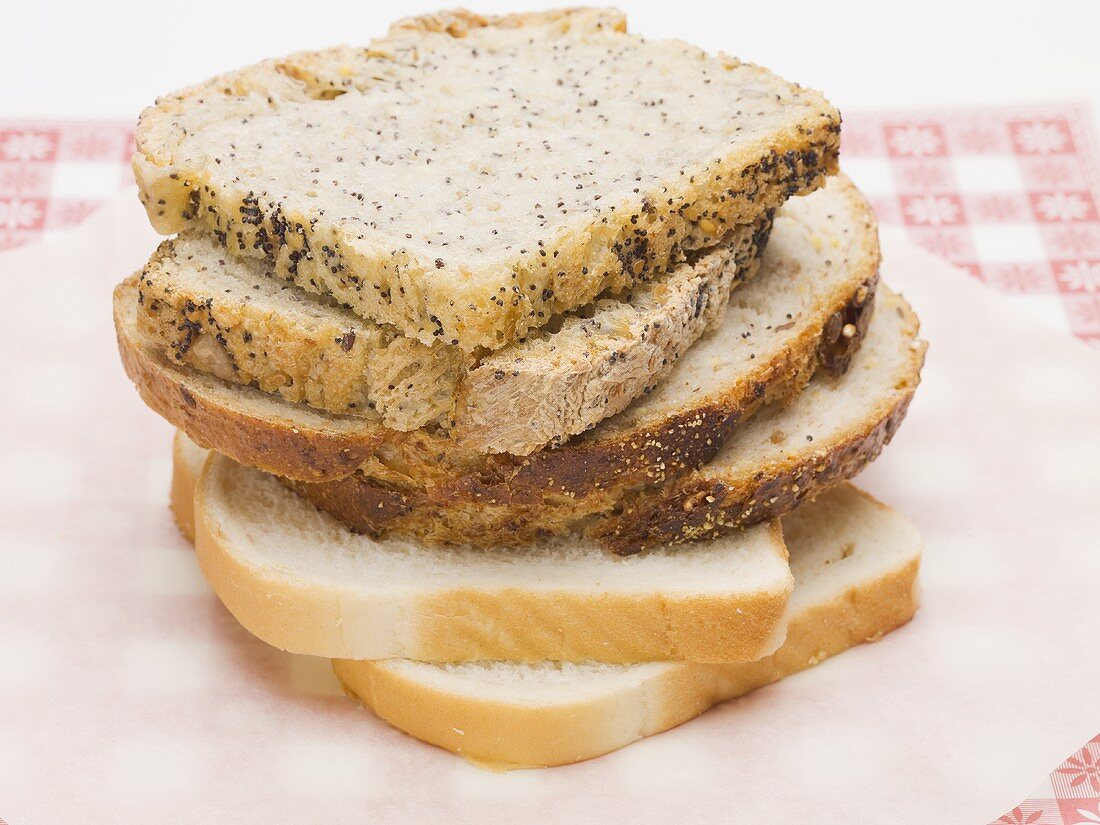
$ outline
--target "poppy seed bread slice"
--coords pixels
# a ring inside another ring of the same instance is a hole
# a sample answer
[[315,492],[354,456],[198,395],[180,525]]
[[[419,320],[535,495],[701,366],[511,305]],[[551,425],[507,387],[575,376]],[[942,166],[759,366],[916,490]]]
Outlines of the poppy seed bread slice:
[[577,9],[489,18],[458,11],[404,20],[365,48],[340,47],[265,61],[160,98],[140,115],[133,166],[142,201],[156,230],[169,234],[194,226],[218,238],[230,255],[262,260],[307,290],[330,295],[365,319],[388,324],[429,346],[439,340],[468,351],[499,348],[609,290],[619,290],[664,271],[680,252],[713,247],[732,227],[753,222],[789,197],[817,189],[837,166],[840,114],[819,94],[784,81],[764,69],[673,41],[651,41],[626,32],[624,15],[610,10]]
[[137,328],[137,279],[122,283],[115,291],[116,332],[124,366],[148,405],[199,443],[249,465],[289,478],[313,482],[347,476],[357,470],[400,491],[440,488],[440,494],[476,498],[491,494],[513,504],[538,504],[548,496],[582,496],[601,490],[614,503],[624,490],[643,484],[650,487],[695,468],[715,454],[735,427],[764,403],[798,393],[819,365],[830,372],[843,373],[870,313],[879,260],[876,226],[870,207],[850,182],[838,175],[821,191],[792,200],[777,212],[757,277],[734,292],[722,322],[689,349],[659,386],[623,411],[562,445],[523,456],[488,455],[426,428],[404,433],[355,417],[323,413],[247,386],[236,385],[172,362],[143,338]]
[[330,300],[273,277],[264,263],[230,259],[214,240],[189,233],[163,243],[139,275],[139,331],[174,361],[329,412],[379,419],[384,426],[404,431],[438,424],[478,450],[524,454],[584,430],[619,411],[668,373],[681,354],[711,325],[721,320],[731,289],[753,274],[770,226],[770,214],[755,225],[737,228],[724,242],[623,295],[603,297],[580,313],[571,313],[494,353],[473,354],[440,342],[430,347],[397,333],[395,328],[366,321]]
[[616,501],[603,488],[572,496],[546,494],[535,504],[500,495],[492,488],[479,497],[453,495],[453,486],[440,485],[420,493],[399,490],[359,474],[320,484],[293,483],[293,489],[353,529],[364,533],[410,535],[434,544],[475,543],[481,545],[530,542],[559,532],[583,530],[608,549],[624,555],[648,546],[677,544],[778,517],[856,473],[876,458],[902,422],[919,381],[925,346],[918,338],[918,320],[903,299],[880,287],[875,314],[847,370],[839,377],[820,372],[795,399],[771,405],[737,427],[713,459],[656,487],[644,484],[623,491]]
[[489,659],[634,662],[659,660],[752,661],[770,653],[782,642],[792,581],[778,521],[670,553],[657,548],[629,557],[612,556],[581,537],[563,535],[526,548],[433,548],[411,541],[373,539],[353,533],[288,490],[274,478],[213,453],[206,461],[198,479],[194,501],[196,550],[200,568],[217,595],[246,629],[269,644],[293,652],[330,657],[369,659],[399,657],[428,661],[463,661]]
[[[332,664],[345,689],[393,727],[494,769],[556,766],[600,756],[693,719],[707,709],[814,666],[859,644],[875,642],[912,619],[917,609],[921,537],[907,518],[852,486],[843,485],[782,519],[795,584],[788,608],[790,618],[785,642],[775,653],[758,661],[738,664],[652,663],[625,666],[603,664],[482,662],[439,665],[402,660],[368,661],[337,660]],[[844,690],[839,670],[825,686]]]

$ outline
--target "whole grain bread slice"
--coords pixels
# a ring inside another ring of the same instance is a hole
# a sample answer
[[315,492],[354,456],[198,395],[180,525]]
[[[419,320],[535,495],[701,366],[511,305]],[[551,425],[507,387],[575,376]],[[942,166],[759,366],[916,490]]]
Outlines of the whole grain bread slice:
[[693,719],[713,705],[727,701],[811,667],[856,645],[876,641],[911,620],[918,606],[917,581],[922,541],[914,527],[904,516],[849,485],[842,485],[782,519],[795,583],[788,608],[790,616],[786,640],[775,653],[759,661],[737,664],[653,663],[633,665],[482,662],[440,665],[393,659],[382,661],[335,660],[334,669],[348,692],[397,729],[495,770],[562,765],[600,756]]
[[655,660],[750,661],[772,652],[782,642],[792,581],[778,521],[669,553],[657,548],[629,557],[612,556],[581,537],[562,535],[528,548],[432,548],[415,542],[373,539],[353,533],[265,474],[212,453],[199,475],[193,504],[197,555],[202,572],[221,600],[246,629],[270,644],[294,652],[330,657],[365,659],[397,657],[431,661],[461,661],[491,659],[634,662]]
[[876,312],[861,345],[844,376],[819,375],[788,405],[772,405],[738,428],[716,456],[693,473],[674,479],[657,491],[630,493],[608,514],[589,525],[588,534],[616,553],[630,553],[656,544],[669,545],[701,539],[783,515],[846,479],[852,478],[878,457],[902,424],[918,386],[927,346],[919,337],[919,319],[902,297],[880,286]]
[[147,404],[203,446],[215,449],[243,463],[299,481],[320,481],[346,476],[357,470],[395,490],[463,496],[472,501],[493,496],[511,504],[539,504],[549,496],[585,496],[601,491],[612,503],[637,484],[657,485],[666,478],[690,471],[715,455],[734,428],[764,403],[798,393],[819,365],[832,373],[843,373],[869,317],[879,259],[875,222],[868,204],[848,180],[836,177],[823,191],[791,201],[777,213],[758,277],[735,291],[722,323],[684,354],[666,379],[624,411],[561,446],[524,456],[488,455],[429,429],[401,433],[355,417],[322,413],[250,387],[235,385],[170,361],[137,331],[137,279],[121,284],[115,295],[116,331],[125,368]]
[[856,473],[876,458],[900,426],[919,382],[925,346],[918,338],[918,320],[902,298],[880,287],[876,312],[847,371],[840,377],[819,373],[794,400],[776,402],[741,424],[710,461],[657,487],[644,484],[624,490],[620,499],[612,501],[603,489],[573,496],[546,495],[535,505],[488,495],[477,498],[400,491],[359,474],[319,484],[292,483],[294,490],[353,529],[365,533],[407,535],[436,544],[473,543],[488,546],[502,542],[523,543],[561,532],[582,530],[605,547],[623,555],[656,545],[675,545],[778,517]]
[[721,320],[731,289],[755,273],[758,253],[768,237],[770,214],[754,225],[737,228],[717,247],[695,255],[656,279],[637,285],[629,293],[605,297],[495,352],[469,353],[440,341],[430,347],[400,335],[393,327],[367,322],[329,299],[306,292],[276,277],[260,262],[232,260],[212,239],[188,233],[163,243],[138,276],[138,328],[143,337],[172,361],[333,413],[359,415],[401,432],[435,424],[478,450],[524,454],[585,430],[622,409],[666,375],[678,359],[705,330]]
[[602,294],[656,276],[685,252],[714,246],[732,227],[753,222],[791,196],[812,191],[837,167],[840,115],[819,93],[785,82],[767,70],[675,41],[648,40],[625,32],[625,16],[612,10],[574,9],[490,18],[459,10],[405,20],[364,48],[339,47],[269,60],[161,97],[140,116],[132,165],[152,225],[165,234],[196,227],[218,238],[229,255],[262,260],[305,289],[332,296],[364,318],[390,325],[427,345],[440,341],[468,350],[497,349]]

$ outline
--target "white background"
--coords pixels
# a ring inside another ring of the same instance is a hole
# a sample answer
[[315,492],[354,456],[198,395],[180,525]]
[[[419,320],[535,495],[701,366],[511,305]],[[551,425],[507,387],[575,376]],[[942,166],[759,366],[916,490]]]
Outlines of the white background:
[[[842,109],[1089,99],[1100,112],[1100,0],[926,0],[912,3],[781,0],[729,0],[714,2],[620,0],[617,5],[629,11],[631,29],[652,37],[677,37],[765,65],[791,80],[821,89]],[[0,116],[131,118],[159,94],[265,57],[342,42],[364,43],[399,16],[456,5],[458,0],[435,0],[376,3],[366,0],[332,2],[197,0],[170,2],[49,2],[0,0]],[[471,2],[466,4],[480,11],[503,11],[576,4],[582,0]]]

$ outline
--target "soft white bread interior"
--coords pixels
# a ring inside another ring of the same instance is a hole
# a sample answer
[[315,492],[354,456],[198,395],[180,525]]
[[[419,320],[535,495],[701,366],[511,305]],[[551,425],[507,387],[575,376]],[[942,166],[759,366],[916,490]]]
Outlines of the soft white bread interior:
[[437,665],[406,661],[335,661],[334,668],[348,691],[390,724],[420,739],[495,768],[554,766],[596,757],[685,722],[715,704],[737,697],[811,666],[862,642],[874,641],[908,621],[917,609],[917,578],[922,542],[914,526],[902,515],[846,483],[783,518],[795,582],[786,641],[772,656],[748,664],[651,663],[627,666],[603,664],[538,663],[525,665],[496,662]]
[[194,516],[198,561],[212,588],[243,626],[261,639],[287,651],[337,658],[374,659],[397,657],[428,661],[503,660],[590,660],[621,663],[663,660],[718,662],[749,661],[771,653],[782,642],[792,579],[778,521],[677,549],[654,548],[626,558],[607,553],[589,540],[566,534],[526,548],[435,548],[400,539],[377,540],[354,533],[284,487],[273,477],[214,453],[205,463],[197,483]]
[[[817,663],[856,644],[873,640],[910,620],[917,607],[917,578],[922,540],[907,518],[845,483],[783,518],[795,588],[788,605],[789,626],[784,644],[770,656],[752,663],[721,665],[664,662],[630,665],[554,662],[519,664],[486,661],[455,664],[432,664],[396,659],[380,661],[334,660],[334,669],[349,692],[398,729],[476,761],[506,768],[560,765],[598,756],[691,719],[714,704],[733,698]],[[190,539],[195,483],[208,453],[177,432],[173,453],[172,507],[181,530]]]
[[181,431],[177,430],[173,439],[172,458],[172,475],[170,489],[170,508],[177,525],[184,537],[193,543],[195,539],[194,506],[194,498],[197,481],[203,465],[210,452],[196,444]]

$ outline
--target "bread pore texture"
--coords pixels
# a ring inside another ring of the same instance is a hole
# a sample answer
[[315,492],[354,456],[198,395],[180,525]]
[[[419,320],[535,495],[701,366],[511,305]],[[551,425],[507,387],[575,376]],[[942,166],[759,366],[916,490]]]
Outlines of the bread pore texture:
[[713,705],[732,699],[811,667],[854,646],[877,641],[912,618],[918,606],[917,581],[922,542],[915,528],[904,516],[849,485],[840,485],[782,519],[795,581],[786,640],[776,652],[755,662],[721,665],[675,662],[628,665],[547,662],[527,664],[488,662],[436,665],[403,660],[334,662],[334,669],[348,691],[387,722],[415,737],[495,769],[563,765],[599,756],[693,719]]
[[217,595],[245,628],[267,643],[292,652],[339,658],[406,658],[431,661],[459,661],[488,659],[634,662],[655,660],[746,661],[768,654],[782,642],[792,579],[778,521],[696,546],[694,552],[653,550],[628,557],[614,556],[579,536],[561,535],[527,548],[434,548],[410,541],[372,539],[352,532],[262,472],[213,454],[202,468],[194,501],[197,555],[202,571]]
[[331,296],[363,318],[389,325],[428,346],[441,342],[466,350],[497,349],[609,290],[620,290],[661,273],[683,252],[712,247],[734,226],[752,223],[789,197],[813,191],[837,168],[840,114],[818,93],[787,82],[767,70],[673,40],[649,40],[626,32],[624,16],[612,10],[574,9],[497,17],[454,11],[405,20],[365,47],[339,47],[264,61],[159,98],[139,119],[132,168],[153,227],[165,234],[195,228],[215,237],[229,255],[263,261],[304,289]]

